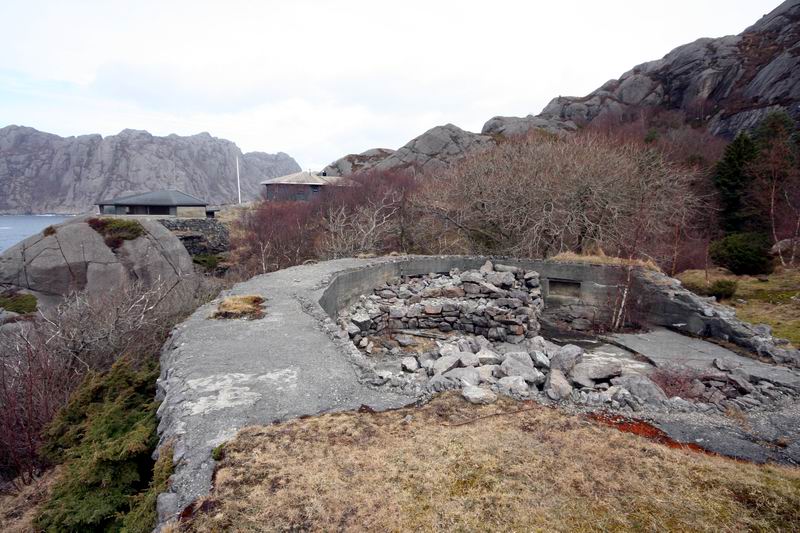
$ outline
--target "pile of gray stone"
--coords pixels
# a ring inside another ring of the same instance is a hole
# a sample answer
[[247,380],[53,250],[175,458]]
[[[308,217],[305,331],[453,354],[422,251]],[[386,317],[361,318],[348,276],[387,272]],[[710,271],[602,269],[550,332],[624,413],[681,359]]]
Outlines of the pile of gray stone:
[[430,274],[419,277],[396,278],[375,289],[374,294],[362,297],[341,319],[354,342],[369,353],[373,353],[374,345],[368,338],[387,330],[430,329],[442,332],[460,331],[483,336],[491,340],[515,344],[535,336],[539,330],[539,317],[544,306],[540,286],[539,274],[534,271],[526,271],[514,266],[494,265],[488,261],[478,270],[461,272],[456,269],[447,274]]
[[[490,403],[502,394],[518,399],[534,398],[547,402],[563,402],[592,409],[603,408],[621,411],[724,412],[732,408],[748,410],[795,399],[800,395],[800,379],[789,369],[764,375],[748,374],[747,368],[730,366],[720,359],[715,367],[700,374],[687,367],[664,368],[624,356],[611,356],[601,350],[587,351],[574,344],[558,345],[539,336],[539,320],[544,306],[538,273],[487,261],[481,269],[392,279],[376,288],[340,314],[339,323],[372,366],[371,383],[377,386],[387,385],[420,393],[436,393],[448,390],[461,390],[464,397],[473,403]],[[680,396],[670,397],[657,383],[677,381],[684,385]]]

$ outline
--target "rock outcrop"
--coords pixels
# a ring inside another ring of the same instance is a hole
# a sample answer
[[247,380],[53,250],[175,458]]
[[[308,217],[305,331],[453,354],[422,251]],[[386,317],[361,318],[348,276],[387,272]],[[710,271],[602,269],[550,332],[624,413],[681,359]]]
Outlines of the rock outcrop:
[[396,151],[381,149],[370,150],[358,155],[348,155],[328,165],[324,170],[330,175],[348,176],[357,172],[408,169],[418,172],[429,172],[441,169],[462,158],[471,151],[487,148],[495,144],[491,136],[469,132],[451,124],[442,126],[437,126],[418,136]]
[[138,220],[144,231],[140,237],[125,241],[116,249],[109,248],[102,236],[84,220],[74,220],[28,238],[0,254],[0,287],[18,289],[34,294],[42,304],[55,304],[71,292],[86,290],[91,294],[100,295],[137,281],[151,287],[160,282],[173,291],[194,290],[197,280],[191,257],[178,238],[156,220]]
[[271,154],[256,152],[243,154],[234,143],[203,133],[187,137],[172,135],[160,138],[144,131],[126,130],[114,136],[87,135],[64,138],[27,127],[10,126],[0,129],[0,213],[81,213],[94,209],[94,202],[129,192],[142,192],[157,189],[178,189],[214,204],[234,202],[237,197],[235,161],[239,157],[243,199],[256,198],[262,180],[299,171],[301,167],[286,153]]
[[335,161],[323,169],[329,176],[349,176],[363,171],[367,171],[391,155],[395,153],[394,149],[374,148],[358,154],[350,154]]
[[487,135],[498,135],[504,137],[512,137],[524,135],[534,129],[539,129],[553,134],[560,135],[576,131],[577,127],[573,121],[566,120],[538,117],[531,115],[524,117],[508,117],[498,116],[491,119],[485,123],[482,129],[482,134]]
[[346,156],[332,163],[325,169],[329,175],[348,176],[361,171],[412,168],[416,171],[438,170],[455,161],[474,148],[489,146],[496,140],[524,135],[536,129],[562,136],[596,120],[616,123],[640,117],[643,111],[681,111],[692,124],[705,124],[711,133],[732,138],[737,132],[753,128],[771,110],[786,109],[796,120],[800,120],[800,0],[788,0],[739,35],[716,38],[704,38],[677,48],[661,59],[638,65],[617,79],[612,79],[585,97],[559,97],[552,100],[538,116],[514,117],[497,116],[486,122],[480,134],[467,132],[450,124],[433,128],[396,151],[377,149]]
[[684,111],[688,120],[707,124],[711,133],[731,137],[739,131],[752,128],[771,110],[782,107],[796,118],[800,118],[800,0],[788,0],[739,35],[716,38],[704,38],[677,48],[661,59],[638,65],[617,79],[609,81],[585,97],[558,97],[551,101],[537,118],[586,124],[598,119],[622,120],[648,109]]

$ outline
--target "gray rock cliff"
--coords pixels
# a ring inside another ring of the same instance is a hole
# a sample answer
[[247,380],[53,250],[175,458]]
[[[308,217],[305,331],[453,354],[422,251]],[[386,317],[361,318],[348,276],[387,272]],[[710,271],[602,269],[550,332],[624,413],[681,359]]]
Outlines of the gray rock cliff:
[[559,97],[552,100],[539,115],[540,119],[570,121],[580,125],[604,118],[615,120],[630,118],[647,109],[679,110],[685,112],[687,119],[706,124],[712,133],[732,138],[738,131],[752,128],[772,109],[783,108],[800,120],[800,0],[787,0],[740,35],[717,38],[703,38],[675,49],[661,59],[641,64],[583,97]]
[[752,128],[772,109],[783,108],[800,121],[800,0],[787,0],[740,35],[717,38],[704,38],[677,48],[661,59],[638,65],[618,79],[610,80],[585,97],[559,97],[552,100],[538,116],[514,117],[496,116],[485,123],[480,134],[468,132],[450,124],[433,128],[396,151],[376,149],[343,157],[324,168],[331,175],[348,176],[358,172],[412,167],[419,171],[437,170],[459,159],[472,149],[490,146],[495,141],[522,135],[536,129],[559,135],[567,134],[595,120],[623,121],[638,117],[645,110],[678,110],[684,112],[687,120],[706,125],[713,134],[732,137],[739,131]]
[[142,192],[159,189],[178,189],[214,204],[236,201],[235,158],[239,157],[243,199],[255,198],[259,192],[261,180],[300,171],[299,165],[286,153],[271,154],[256,152],[243,154],[234,143],[203,133],[186,137],[171,135],[164,137],[154,136],[144,131],[126,130],[112,136],[88,135],[64,138],[27,127],[10,126],[0,129],[0,213],[79,213],[92,210],[94,202],[131,192]]

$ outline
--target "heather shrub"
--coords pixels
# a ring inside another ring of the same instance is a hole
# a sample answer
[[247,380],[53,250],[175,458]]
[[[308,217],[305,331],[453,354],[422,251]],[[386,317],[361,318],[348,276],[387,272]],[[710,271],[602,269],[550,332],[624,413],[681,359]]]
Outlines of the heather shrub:
[[103,236],[107,246],[113,250],[117,250],[126,240],[134,240],[144,234],[145,230],[138,221],[129,219],[107,218],[92,218],[86,221],[92,228]]
[[[151,454],[157,443],[155,387],[159,367],[151,360],[139,366],[130,358],[119,359],[106,373],[90,372],[72,396],[68,405],[60,411],[46,431],[45,453],[54,461],[64,465],[63,473],[37,519],[37,526],[44,530],[119,530],[123,521],[122,516],[132,509],[137,494],[146,492],[153,467]],[[146,530],[155,525],[154,522],[140,525]]]
[[738,275],[753,275],[769,273],[774,269],[769,255],[770,243],[764,235],[757,233],[734,233],[712,243],[710,247],[710,255],[715,264],[723,267]]
[[[43,429],[66,403],[71,393],[87,373],[107,371],[119,357],[127,356],[135,359],[144,355],[152,360],[158,353],[172,326],[203,302],[213,296],[213,291],[189,294],[172,291],[166,283],[148,287],[137,285],[93,297],[84,292],[68,296],[56,309],[43,310],[40,316],[20,323],[14,330],[0,333],[0,458],[0,481],[26,483],[48,464],[48,459],[40,454]],[[169,307],[160,305],[169,293]]]
[[35,296],[31,294],[22,293],[17,291],[6,291],[1,293],[0,294],[0,308],[4,309],[7,311],[22,314],[31,313],[37,311],[37,300]]
[[730,299],[735,295],[738,283],[734,280],[716,280],[708,287],[707,292],[708,296],[713,296],[720,300]]

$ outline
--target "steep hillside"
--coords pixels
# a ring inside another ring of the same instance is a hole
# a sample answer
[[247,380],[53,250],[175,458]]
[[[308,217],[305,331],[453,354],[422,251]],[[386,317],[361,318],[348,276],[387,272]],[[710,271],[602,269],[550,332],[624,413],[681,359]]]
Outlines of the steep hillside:
[[780,107],[784,108],[796,118],[800,118],[800,0],[787,0],[741,34],[713,39],[704,38],[677,48],[661,59],[638,65],[617,79],[609,81],[585,97],[562,97],[552,100],[538,117],[546,119],[572,121],[580,125],[604,118],[616,120],[636,115],[644,109],[682,110],[689,120],[706,125],[712,133],[732,138],[740,130],[752,128],[771,110]]
[[207,133],[184,137],[173,135],[159,138],[144,131],[126,130],[112,136],[88,135],[64,138],[27,127],[10,126],[0,129],[0,213],[79,213],[92,209],[95,202],[127,192],[138,192],[166,188],[179,189],[213,203],[228,203],[236,200],[235,159],[239,156],[243,199],[258,195],[260,180],[299,171],[299,165],[286,153],[270,154],[258,152],[243,154],[233,142],[213,137]]
[[739,131],[753,128],[771,109],[784,108],[800,121],[800,0],[787,0],[740,35],[717,38],[704,38],[677,48],[661,59],[639,65],[584,97],[560,97],[552,100],[538,116],[516,117],[495,117],[486,122],[480,134],[468,132],[451,125],[433,128],[395,152],[370,150],[361,154],[351,154],[331,163],[326,169],[331,175],[348,175],[359,170],[415,167],[419,170],[427,170],[456,160],[475,146],[483,146],[500,138],[521,135],[535,128],[561,135],[573,131],[594,121],[608,121],[612,124],[639,117],[643,111],[679,110],[694,124],[707,127],[711,133],[731,138]]

